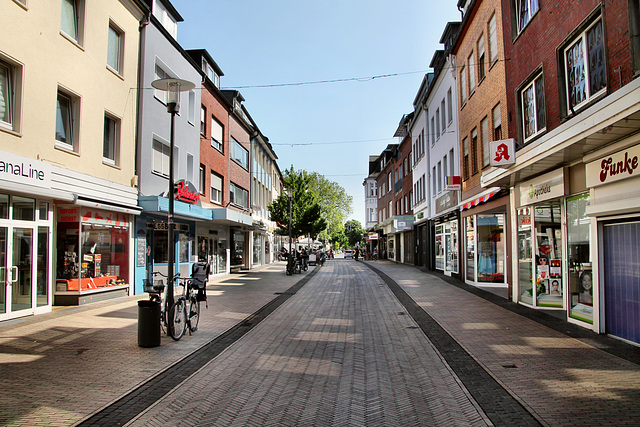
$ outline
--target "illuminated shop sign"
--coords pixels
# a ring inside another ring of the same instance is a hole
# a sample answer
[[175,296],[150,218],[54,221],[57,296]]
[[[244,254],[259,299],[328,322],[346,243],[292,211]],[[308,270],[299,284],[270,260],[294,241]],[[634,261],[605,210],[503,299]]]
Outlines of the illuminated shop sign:
[[175,183],[175,194],[174,198],[180,201],[192,204],[197,204],[200,200],[200,194],[193,184],[183,180],[181,180]]

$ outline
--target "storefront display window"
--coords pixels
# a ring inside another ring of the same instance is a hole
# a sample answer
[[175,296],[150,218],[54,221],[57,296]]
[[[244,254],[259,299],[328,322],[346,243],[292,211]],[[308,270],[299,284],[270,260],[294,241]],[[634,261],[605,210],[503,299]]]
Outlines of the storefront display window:
[[444,270],[445,264],[445,257],[444,234],[444,225],[436,225],[435,247],[436,269],[440,270]]
[[255,266],[264,264],[264,251],[263,251],[265,239],[264,235],[258,233],[254,233],[253,244],[253,262]]
[[388,241],[388,255],[389,259],[394,260],[395,260],[394,241],[394,239],[393,238],[389,238]]
[[569,313],[570,317],[589,323],[593,323],[593,287],[592,264],[590,252],[590,244],[591,240],[590,231],[590,219],[585,213],[590,200],[588,194],[584,194],[567,199],[567,232],[569,275],[569,288],[570,298],[569,305],[570,309]]
[[470,216],[465,219],[466,229],[466,279],[470,281],[475,281],[475,235],[474,216]]
[[168,263],[168,234],[167,230],[155,229],[153,235],[153,251],[154,263]]
[[9,206],[9,196],[5,194],[0,194],[0,219],[7,219],[9,210],[8,208]]
[[562,242],[561,219],[561,208],[559,204],[553,204],[548,206],[536,206],[534,215],[536,238],[536,282],[537,306],[563,307],[562,288]]
[[38,227],[37,259],[38,264],[37,275],[37,307],[49,305],[49,244],[49,227]]
[[478,282],[491,283],[504,283],[505,279],[505,255],[504,228],[504,214],[496,214],[494,215],[477,215],[477,222],[478,262]]
[[77,207],[60,207],[58,213],[59,222],[57,229],[57,258],[56,291],[93,291],[102,288],[128,284],[129,272],[129,223],[126,215],[107,211],[84,209]]
[[531,208],[519,208],[517,212],[518,218],[518,287],[519,301],[524,302],[529,304],[533,304],[533,286],[532,263],[532,228]]
[[179,263],[188,263],[189,261],[190,245],[190,241],[189,237],[188,230],[181,230],[179,233],[179,242],[180,246],[179,253]]
[[245,247],[244,233],[240,231],[236,231],[233,235],[232,255],[231,264],[233,266],[240,266],[244,265]]

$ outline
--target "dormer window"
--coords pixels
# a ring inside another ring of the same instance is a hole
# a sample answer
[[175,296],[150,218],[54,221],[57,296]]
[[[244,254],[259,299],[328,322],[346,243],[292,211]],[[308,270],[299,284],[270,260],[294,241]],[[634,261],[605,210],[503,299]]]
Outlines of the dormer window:
[[163,26],[171,35],[177,41],[177,22],[175,18],[170,14],[166,7],[162,4],[161,0],[154,0],[153,7],[153,14]]
[[218,89],[220,86],[220,76],[215,72],[214,68],[210,65],[206,59],[202,59],[202,70],[205,74],[214,84]]

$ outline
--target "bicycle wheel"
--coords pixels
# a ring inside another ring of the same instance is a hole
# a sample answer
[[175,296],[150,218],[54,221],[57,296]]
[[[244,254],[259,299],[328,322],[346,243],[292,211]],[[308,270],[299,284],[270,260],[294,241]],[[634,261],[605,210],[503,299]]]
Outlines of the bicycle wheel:
[[186,330],[187,324],[187,313],[186,302],[184,298],[179,298],[172,306],[169,312],[168,319],[169,323],[168,327],[171,338],[177,341],[181,339],[184,334]]
[[198,326],[199,321],[199,317],[200,303],[197,299],[195,295],[191,295],[189,303],[189,315],[188,319],[189,325],[189,331],[192,332],[196,331]]

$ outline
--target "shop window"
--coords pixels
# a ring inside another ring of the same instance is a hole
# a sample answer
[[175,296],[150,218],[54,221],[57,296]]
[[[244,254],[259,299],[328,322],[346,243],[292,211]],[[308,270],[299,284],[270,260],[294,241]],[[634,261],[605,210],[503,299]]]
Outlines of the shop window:
[[436,269],[440,270],[444,270],[445,264],[445,257],[444,234],[444,225],[436,225],[435,245],[435,249]]
[[189,258],[191,242],[189,235],[188,230],[180,230],[179,235],[179,256],[178,260],[182,263],[188,263],[190,258]]
[[9,209],[9,196],[5,194],[0,194],[0,219],[8,219]]
[[518,232],[518,293],[519,295],[518,300],[529,304],[533,304],[533,262],[532,225],[531,208],[522,208],[517,210]]
[[525,143],[546,130],[546,113],[544,81],[542,73],[540,73],[528,84],[520,91],[520,98],[522,113],[522,126]]
[[35,221],[35,200],[31,198],[27,198],[19,196],[12,196],[12,219],[16,220],[29,221]]
[[38,202],[38,219],[41,220],[48,220],[49,218],[49,203],[47,202],[42,201]]
[[553,204],[546,206],[536,206],[534,215],[536,240],[536,284],[537,306],[563,307],[562,296],[562,248],[561,215],[560,205]]
[[465,218],[465,224],[466,246],[466,279],[470,281],[476,281],[475,275],[476,261],[475,252],[476,254],[475,230],[475,226],[474,215]]
[[167,230],[155,229],[153,233],[153,253],[154,263],[158,263],[160,264],[168,262],[168,234]]
[[604,31],[602,19],[598,19],[583,32],[573,39],[569,45],[564,49],[562,58],[565,77],[564,81],[567,107],[567,115],[584,106],[593,99],[606,91],[607,79],[604,40]]
[[505,283],[505,262],[504,215],[499,214],[493,215],[477,215],[477,241],[478,249],[477,253],[478,273],[478,282],[485,283]]
[[588,193],[567,199],[567,239],[569,270],[569,285],[568,289],[570,294],[570,317],[589,323],[593,322],[593,286],[591,251],[590,219],[586,214],[586,209],[590,201]]

